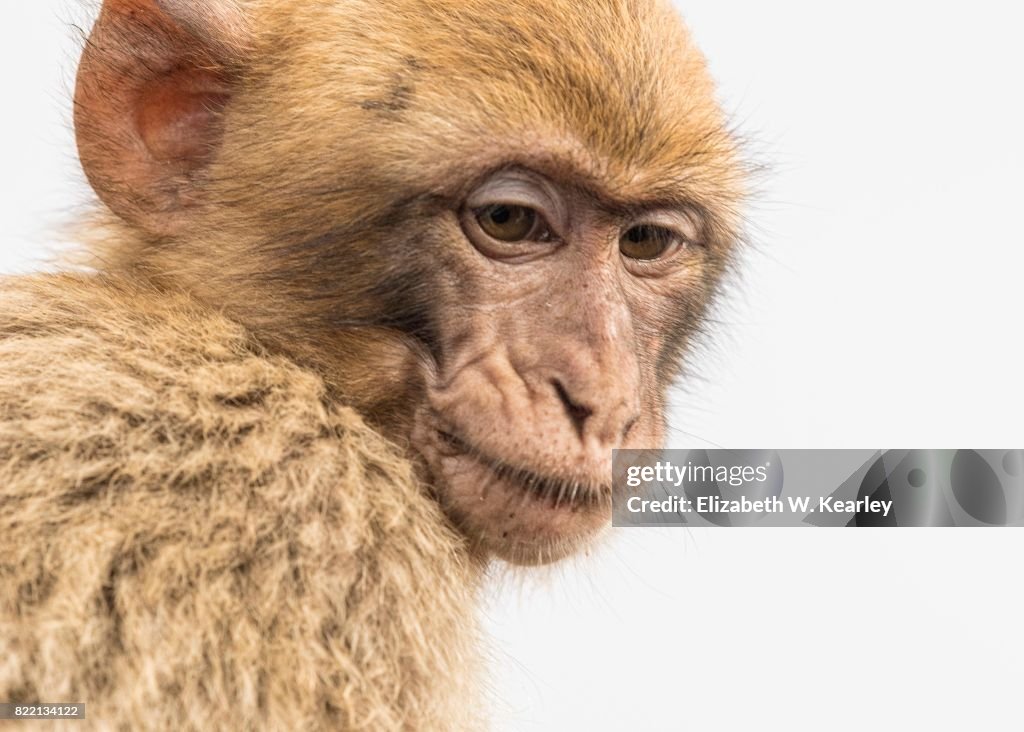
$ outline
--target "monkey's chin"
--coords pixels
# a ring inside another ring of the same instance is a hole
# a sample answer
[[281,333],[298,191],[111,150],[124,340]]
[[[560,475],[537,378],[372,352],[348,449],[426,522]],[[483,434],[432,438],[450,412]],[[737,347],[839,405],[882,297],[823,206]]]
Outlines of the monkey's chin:
[[451,519],[467,537],[479,553],[522,566],[536,566],[560,561],[585,548],[611,523],[611,493],[609,485],[597,485],[580,479],[547,477],[522,469],[513,468],[467,451],[441,456],[434,454],[434,470],[440,502]]

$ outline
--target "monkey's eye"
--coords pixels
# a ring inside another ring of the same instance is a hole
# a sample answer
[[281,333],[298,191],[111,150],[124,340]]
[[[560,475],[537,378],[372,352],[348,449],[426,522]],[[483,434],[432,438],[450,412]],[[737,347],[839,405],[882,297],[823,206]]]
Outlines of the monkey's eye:
[[669,254],[683,242],[680,235],[671,229],[659,226],[646,224],[635,226],[626,231],[620,241],[620,250],[624,256],[635,260],[648,261],[660,259]]
[[551,238],[551,233],[543,217],[534,209],[520,205],[506,204],[494,204],[476,211],[476,217],[481,229],[489,236],[498,241],[509,243],[532,241],[546,241]]

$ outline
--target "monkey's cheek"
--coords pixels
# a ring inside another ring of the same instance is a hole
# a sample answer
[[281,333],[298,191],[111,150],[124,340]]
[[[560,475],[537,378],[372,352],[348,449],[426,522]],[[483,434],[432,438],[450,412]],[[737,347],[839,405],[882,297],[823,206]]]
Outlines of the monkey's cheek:
[[488,467],[463,456],[443,460],[444,468],[443,504],[452,519],[473,543],[486,554],[517,565],[532,566],[556,562],[576,553],[592,541],[609,525],[611,518],[610,504],[603,500],[563,500],[535,495],[528,487],[496,475]]

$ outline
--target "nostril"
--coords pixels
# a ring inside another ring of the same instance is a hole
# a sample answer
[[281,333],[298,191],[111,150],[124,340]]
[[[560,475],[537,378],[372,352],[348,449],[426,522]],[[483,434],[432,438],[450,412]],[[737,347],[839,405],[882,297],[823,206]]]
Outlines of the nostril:
[[560,381],[556,379],[552,381],[554,388],[577,432],[582,440],[586,420],[594,414],[592,409],[574,400]]

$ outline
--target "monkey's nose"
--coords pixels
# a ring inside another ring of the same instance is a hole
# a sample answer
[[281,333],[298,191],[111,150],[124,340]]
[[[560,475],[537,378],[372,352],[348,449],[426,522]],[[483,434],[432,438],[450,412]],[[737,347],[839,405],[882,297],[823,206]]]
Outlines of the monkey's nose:
[[623,408],[603,409],[593,406],[569,390],[561,380],[553,379],[552,385],[561,403],[581,442],[587,443],[588,432],[591,441],[595,440],[601,444],[601,448],[614,449],[620,446],[639,419],[638,414]]
[[585,426],[588,419],[593,416],[594,410],[588,406],[583,404],[571,395],[561,381],[555,379],[552,383],[557,394],[564,407],[567,414],[581,440],[583,439]]

